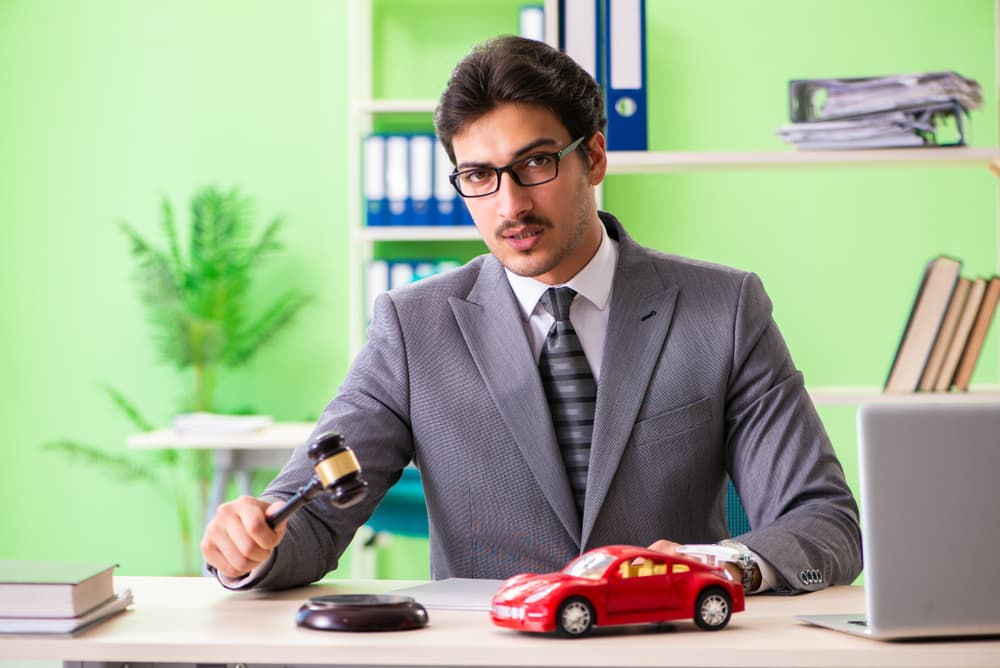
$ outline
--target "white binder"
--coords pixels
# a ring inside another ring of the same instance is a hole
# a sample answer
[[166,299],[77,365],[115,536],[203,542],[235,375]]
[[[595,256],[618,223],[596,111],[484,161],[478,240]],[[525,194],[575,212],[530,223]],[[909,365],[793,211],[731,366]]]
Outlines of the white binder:
[[456,203],[457,194],[450,182],[449,177],[453,170],[453,166],[443,146],[439,141],[434,141],[435,148],[433,164],[434,170],[434,198],[436,207],[432,217],[433,224],[450,226],[457,224]]
[[385,190],[385,137],[381,135],[368,135],[364,141],[364,163],[363,167],[364,181],[364,194],[366,202],[366,225],[371,226],[381,226],[387,224],[387,206]]
[[406,135],[388,135],[386,139],[385,164],[385,180],[386,196],[388,203],[388,225],[405,225],[410,223],[408,139]]
[[603,81],[600,71],[601,55],[601,31],[599,7],[602,0],[563,0],[560,4],[560,48],[599,82]]

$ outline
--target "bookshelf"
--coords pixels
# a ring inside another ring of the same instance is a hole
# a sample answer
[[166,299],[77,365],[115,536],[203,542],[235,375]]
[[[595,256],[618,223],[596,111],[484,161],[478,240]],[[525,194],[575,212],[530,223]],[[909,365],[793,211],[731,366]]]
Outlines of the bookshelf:
[[[982,167],[1000,174],[1000,146],[920,149],[921,148],[830,151],[796,151],[792,149],[765,151],[609,151],[609,175],[638,175],[711,172],[783,172],[806,170],[909,170]],[[428,118],[436,106],[436,99],[374,99],[372,93],[372,4],[378,0],[351,0],[349,7],[350,100],[348,155],[349,165],[361,165],[361,138],[372,129],[374,118],[380,114],[425,114]],[[360,169],[349,170],[348,192],[357,193],[359,199],[348,207],[347,217],[351,247],[349,262],[350,284],[349,324],[351,358],[361,348],[364,333],[365,268],[373,256],[374,244],[380,242],[403,242],[428,243],[480,239],[474,227],[365,227],[360,197],[362,190]],[[880,386],[810,386],[810,394],[818,405],[853,405],[872,402],[965,402],[1000,401],[1000,386],[973,386],[969,393],[936,393],[905,395],[884,395]],[[545,0],[546,42],[555,43],[558,27],[558,0]],[[1000,34],[1000,0],[994,0],[994,42]],[[1000,263],[1000,214],[996,213],[997,245],[994,258]],[[998,46],[995,75],[1000,77],[1000,50]],[[473,3],[468,11],[477,11]],[[984,84],[995,86],[996,80]]]

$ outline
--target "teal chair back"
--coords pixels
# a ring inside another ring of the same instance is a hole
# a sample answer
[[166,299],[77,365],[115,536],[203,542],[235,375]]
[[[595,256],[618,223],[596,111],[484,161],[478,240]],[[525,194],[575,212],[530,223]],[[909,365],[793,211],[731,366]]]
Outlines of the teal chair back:
[[737,536],[750,531],[751,527],[744,508],[740,499],[731,480],[727,484],[727,492],[725,505],[727,522],[731,536]]
[[[417,536],[428,536],[428,523],[419,471],[415,467],[409,466],[403,470],[403,476],[389,491],[367,524],[376,532],[383,531],[402,535]],[[751,527],[744,508],[732,482],[728,481],[725,505],[727,523],[731,536],[737,536],[750,531]]]
[[403,469],[402,476],[387,493],[366,524],[376,533],[385,532],[399,535],[425,537],[429,534],[427,515],[419,470],[412,466],[408,466]]

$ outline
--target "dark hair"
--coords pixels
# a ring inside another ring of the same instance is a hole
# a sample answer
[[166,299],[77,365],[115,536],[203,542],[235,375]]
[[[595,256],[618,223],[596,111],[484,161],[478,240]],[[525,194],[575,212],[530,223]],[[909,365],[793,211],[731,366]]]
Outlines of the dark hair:
[[605,127],[607,122],[601,90],[597,82],[570,57],[558,50],[540,41],[507,35],[489,40],[479,45],[456,66],[440,99],[434,118],[436,133],[454,164],[453,138],[468,125],[504,103],[516,103],[539,106],[551,110],[569,132],[571,139],[583,136],[588,138]]

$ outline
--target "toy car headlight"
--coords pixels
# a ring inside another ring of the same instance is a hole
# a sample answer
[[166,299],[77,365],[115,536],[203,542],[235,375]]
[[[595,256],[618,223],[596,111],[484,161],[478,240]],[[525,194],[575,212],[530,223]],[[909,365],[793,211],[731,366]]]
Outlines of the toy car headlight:
[[525,603],[530,604],[535,603],[543,599],[553,592],[559,585],[558,583],[552,583],[525,598]]

